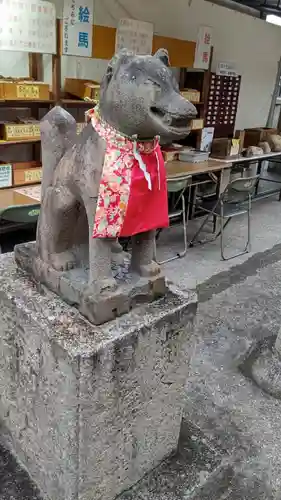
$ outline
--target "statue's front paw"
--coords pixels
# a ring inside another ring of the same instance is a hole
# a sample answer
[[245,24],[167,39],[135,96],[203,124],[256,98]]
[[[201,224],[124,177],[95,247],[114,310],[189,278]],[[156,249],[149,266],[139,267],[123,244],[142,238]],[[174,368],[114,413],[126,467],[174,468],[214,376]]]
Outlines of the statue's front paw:
[[74,268],[76,263],[74,255],[69,251],[65,251],[67,252],[55,253],[51,254],[50,259],[51,264],[54,269],[58,271],[65,271],[70,270]]
[[149,264],[144,265],[140,264],[138,267],[137,272],[141,275],[139,276],[148,277],[154,277],[160,274],[161,273],[161,269],[159,265],[155,262],[153,261]]
[[115,292],[118,286],[116,280],[112,277],[113,278],[110,277],[106,278],[89,283],[87,289],[86,294],[93,297],[101,294],[105,292],[107,293],[114,292]]

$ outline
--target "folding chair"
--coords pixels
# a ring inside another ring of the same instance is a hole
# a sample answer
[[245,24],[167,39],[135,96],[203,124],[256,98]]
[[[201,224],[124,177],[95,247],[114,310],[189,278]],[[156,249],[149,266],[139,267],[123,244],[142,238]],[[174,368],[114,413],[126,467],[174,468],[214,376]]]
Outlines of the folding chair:
[[[190,201],[191,191],[189,188],[188,203],[188,208],[186,209],[185,197],[185,193],[187,189],[191,183],[192,177],[190,174],[181,174],[183,175],[167,178],[167,186],[168,194],[178,194],[175,202],[173,206],[173,210],[169,214],[169,220],[170,222],[176,219],[180,218],[183,226],[184,250],[181,252],[179,252],[174,256],[162,261],[157,261],[156,246],[156,239],[155,242],[155,253],[154,257],[156,262],[159,264],[163,264],[185,256],[187,252],[188,248],[187,235],[187,225],[188,215],[187,213],[191,204]],[[160,231],[156,238],[157,239],[160,233]]]
[[[211,217],[220,219],[220,230],[214,237],[198,242],[202,244],[213,241],[220,236],[220,240],[221,256],[222,260],[229,260],[233,258],[244,254],[250,252],[251,236],[251,206],[252,196],[259,178],[259,176],[254,176],[252,177],[235,179],[228,184],[223,192],[215,202],[211,202],[210,206],[203,204],[203,206],[199,209],[208,213],[207,214],[204,220],[190,242],[188,246],[193,247],[200,233],[209,221]],[[224,231],[230,221],[233,217],[247,213],[247,242],[244,250],[228,257],[225,256]]]

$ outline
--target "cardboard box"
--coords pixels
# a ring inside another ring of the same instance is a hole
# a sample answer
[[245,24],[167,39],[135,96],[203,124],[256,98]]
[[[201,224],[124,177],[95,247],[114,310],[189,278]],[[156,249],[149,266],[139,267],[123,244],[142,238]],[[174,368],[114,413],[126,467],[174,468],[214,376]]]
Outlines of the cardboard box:
[[191,120],[191,125],[190,123],[191,129],[192,130],[200,130],[204,128],[204,119],[198,118]]
[[27,162],[21,162],[13,163],[13,186],[20,186],[39,183],[42,181],[42,168],[40,162],[32,161]]
[[50,94],[49,85],[41,82],[21,81],[14,81],[0,80],[0,98],[7,100],[25,100],[29,101],[44,100],[50,100]]
[[258,146],[259,143],[265,141],[268,134],[274,134],[278,133],[276,128],[271,128],[261,127],[259,128],[251,128],[245,129],[244,149],[250,146]]
[[100,93],[100,84],[94,81],[78,79],[66,78],[65,83],[64,90],[68,93],[83,100],[88,99],[98,102]]
[[237,156],[239,153],[239,144],[240,146],[239,139],[232,138],[234,139],[224,138],[218,138],[220,139],[215,139],[213,140],[211,152],[213,157],[223,158],[227,158],[233,156]]
[[178,147],[176,148],[172,146],[171,147],[165,146],[161,148],[162,154],[165,162],[171,161],[178,160],[179,152],[180,151],[184,148],[183,147],[179,148]]
[[0,140],[11,141],[19,140],[17,141],[25,140],[40,139],[40,131],[39,122],[37,123],[16,124],[10,123],[0,125]]
[[181,95],[187,100],[193,103],[199,103],[201,95],[199,91],[192,89],[185,89],[181,91]]

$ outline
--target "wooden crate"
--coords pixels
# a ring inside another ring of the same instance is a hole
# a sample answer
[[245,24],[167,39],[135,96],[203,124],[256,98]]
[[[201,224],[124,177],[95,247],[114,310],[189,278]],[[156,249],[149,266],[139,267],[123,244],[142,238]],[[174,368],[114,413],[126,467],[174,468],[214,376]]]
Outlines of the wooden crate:
[[239,154],[239,147],[240,143],[239,139],[233,138],[234,139],[228,138],[217,138],[213,140],[211,152],[213,157],[224,158],[228,158],[232,156],[235,156]]
[[181,91],[181,95],[187,100],[193,103],[199,103],[200,101],[201,95],[199,91],[198,90],[190,89],[184,89]]
[[100,86],[96,81],[78,79],[66,78],[65,83],[64,89],[66,93],[70,94],[83,100],[88,98],[93,100],[97,102],[99,99]]
[[198,118],[191,120],[191,130],[199,130],[204,128],[204,119]]
[[258,128],[251,128],[245,129],[244,143],[244,147],[246,148],[250,146],[258,146],[259,143],[267,140],[267,136],[273,134],[277,134],[277,129],[275,128],[271,128],[262,127]]
[[0,98],[6,100],[25,100],[29,101],[44,100],[50,100],[50,94],[49,85],[41,82],[19,81],[15,82],[11,81],[0,80]]
[[13,163],[13,186],[22,186],[24,185],[40,183],[42,179],[42,168],[40,162],[32,161],[27,162],[21,162]]
[[40,130],[39,123],[16,124],[10,123],[5,124],[0,124],[0,140],[10,141],[21,140],[29,140],[36,139],[40,138]]

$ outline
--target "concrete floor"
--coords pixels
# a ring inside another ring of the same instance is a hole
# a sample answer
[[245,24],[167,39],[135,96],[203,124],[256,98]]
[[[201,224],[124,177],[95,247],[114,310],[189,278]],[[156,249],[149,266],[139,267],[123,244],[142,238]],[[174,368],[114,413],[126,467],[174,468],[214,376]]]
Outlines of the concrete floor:
[[[222,261],[220,253],[220,242],[219,238],[214,242],[189,248],[185,257],[173,261],[162,266],[167,278],[174,282],[183,288],[194,288],[219,273],[228,271],[232,268],[237,266],[245,262],[254,255],[270,249],[277,244],[281,242],[281,203],[277,201],[276,196],[265,200],[258,200],[253,203],[251,222],[251,238],[252,244],[250,253],[233,259],[229,261]],[[183,249],[183,235],[181,227],[173,227],[162,232],[157,243],[157,256],[160,261],[175,254]],[[230,254],[242,249],[245,245],[247,234],[247,219],[245,215],[236,217],[232,220],[226,229],[226,236],[225,240],[227,250]],[[188,235],[190,239],[196,230],[198,224],[198,220],[189,222],[188,231]],[[206,232],[202,234],[201,240],[204,236],[212,236]]]

